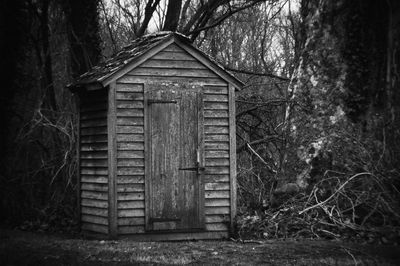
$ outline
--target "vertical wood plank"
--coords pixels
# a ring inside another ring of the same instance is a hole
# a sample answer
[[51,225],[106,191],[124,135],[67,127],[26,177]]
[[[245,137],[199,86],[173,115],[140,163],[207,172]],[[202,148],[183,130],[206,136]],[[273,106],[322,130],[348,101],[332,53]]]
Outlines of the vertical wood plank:
[[80,114],[81,110],[80,109],[80,99],[78,94],[75,94],[75,100],[77,111],[77,141],[76,145],[77,167],[76,171],[77,185],[77,201],[78,221],[79,226],[80,228],[82,224],[81,219],[82,218],[81,213],[81,185],[80,164],[80,138],[81,140],[80,131],[81,124],[80,121],[81,116]]
[[108,135],[108,183],[109,186],[108,189],[109,211],[108,213],[109,217],[109,237],[113,239],[117,237],[117,221],[118,217],[117,214],[117,187],[116,183],[117,175],[117,149],[116,126],[116,96],[116,83],[112,82],[108,88],[108,109],[107,113]]
[[230,201],[231,199],[230,206],[231,225],[230,228],[231,232],[233,232],[234,218],[235,220],[236,213],[237,195],[236,190],[237,186],[236,181],[236,127],[235,118],[236,114],[235,107],[235,88],[229,83],[229,123],[230,143],[229,147],[230,153]]
[[[145,210],[146,230],[191,229],[204,228],[204,188],[203,173],[194,171],[179,169],[180,168],[195,167],[198,157],[200,166],[204,166],[203,115],[203,100],[200,86],[188,86],[182,82],[180,89],[159,84],[146,84],[145,88],[146,144],[145,170],[146,174],[145,186],[146,196]],[[174,219],[180,217],[179,222],[160,222],[156,224],[150,219],[157,218]],[[153,102],[149,106],[149,99],[165,101],[176,100],[175,104],[166,102]]]
[[[151,178],[150,185],[152,191],[150,195],[151,199],[150,219],[155,218],[176,218],[180,209],[192,204],[191,198],[186,196],[194,194],[187,185],[188,180],[193,180],[193,175],[178,170],[180,164],[188,165],[179,161],[181,152],[180,145],[182,138],[186,140],[193,130],[193,127],[183,127],[189,134],[181,134],[180,131],[181,122],[188,113],[182,111],[192,103],[185,100],[186,94],[181,95],[181,100],[176,98],[180,93],[164,85],[152,85],[151,92],[147,96],[153,100],[167,101],[171,100],[178,101],[174,103],[153,103],[147,107],[150,113],[148,127],[150,130],[149,134],[151,146],[148,151],[150,154],[150,164],[151,173],[149,177]],[[153,229],[158,230],[177,229],[177,223],[173,223],[153,224]],[[184,156],[184,160],[195,160],[195,148],[192,144],[191,149],[185,150],[185,154],[189,152],[191,156]],[[188,215],[181,218],[180,224],[185,220],[185,225],[194,215]],[[181,174],[188,178],[180,178]],[[184,107],[182,102],[186,103]]]
[[[203,88],[199,88],[199,93],[197,97],[198,105],[198,145],[200,160],[199,166],[204,168],[205,164],[204,139],[204,123],[203,92]],[[205,202],[204,200],[205,196],[204,192],[205,188],[204,175],[204,171],[199,171],[198,175],[199,181],[199,205],[199,210],[200,224],[201,228],[205,228],[205,217],[204,208]]]
[[150,179],[151,167],[150,154],[151,144],[149,138],[151,132],[149,132],[149,120],[148,120],[150,116],[148,106],[148,84],[143,84],[144,104],[144,143],[145,143],[144,147],[144,151],[145,163],[144,161],[145,169],[145,225],[145,230],[153,230],[149,223],[150,211],[152,207],[151,205],[151,201],[150,197],[151,193]]

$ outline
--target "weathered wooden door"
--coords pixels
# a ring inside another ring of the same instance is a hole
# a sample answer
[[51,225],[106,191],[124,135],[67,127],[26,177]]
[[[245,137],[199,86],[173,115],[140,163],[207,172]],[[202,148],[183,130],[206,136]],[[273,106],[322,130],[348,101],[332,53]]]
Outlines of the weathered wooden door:
[[151,230],[186,230],[201,229],[204,223],[203,206],[204,191],[202,183],[203,161],[203,113],[202,94],[200,88],[190,88],[186,86],[176,87],[158,86],[154,85],[148,89],[146,94],[147,110],[147,147],[146,178],[150,178],[146,181],[147,188],[147,206],[146,229]]

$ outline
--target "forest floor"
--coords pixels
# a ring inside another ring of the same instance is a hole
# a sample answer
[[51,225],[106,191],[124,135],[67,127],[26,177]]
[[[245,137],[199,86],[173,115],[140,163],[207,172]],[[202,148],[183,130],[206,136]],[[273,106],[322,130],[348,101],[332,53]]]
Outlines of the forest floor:
[[400,247],[388,245],[367,245],[335,241],[319,240],[279,240],[257,241],[243,243],[232,241],[195,241],[173,242],[136,242],[124,240],[117,241],[97,240],[87,240],[77,237],[44,233],[37,233],[14,230],[6,230],[0,229],[0,265],[129,265],[133,264],[156,265],[174,264],[213,265],[400,265]]

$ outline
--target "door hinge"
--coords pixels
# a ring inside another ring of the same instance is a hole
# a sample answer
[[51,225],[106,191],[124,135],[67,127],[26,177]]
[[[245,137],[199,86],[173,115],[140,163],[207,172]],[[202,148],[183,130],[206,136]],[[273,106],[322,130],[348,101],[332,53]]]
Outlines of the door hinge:
[[155,104],[170,103],[177,103],[177,101],[175,100],[147,100],[147,104],[149,105],[151,104]]
[[149,218],[149,223],[162,222],[177,222],[181,221],[181,218],[176,218],[170,217],[172,218]]

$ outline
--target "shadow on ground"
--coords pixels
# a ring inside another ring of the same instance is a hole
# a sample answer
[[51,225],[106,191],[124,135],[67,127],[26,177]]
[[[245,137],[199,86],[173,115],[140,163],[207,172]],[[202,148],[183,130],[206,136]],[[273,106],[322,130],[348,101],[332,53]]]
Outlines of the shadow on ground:
[[180,264],[208,265],[212,264],[225,265],[336,265],[400,265],[400,248],[396,246],[380,245],[376,246],[320,240],[286,240],[262,241],[255,243],[240,243],[232,241],[154,242],[135,242],[126,240],[114,241],[87,240],[65,236],[44,234],[9,230],[0,230],[0,265],[123,265],[140,264],[151,265]]

